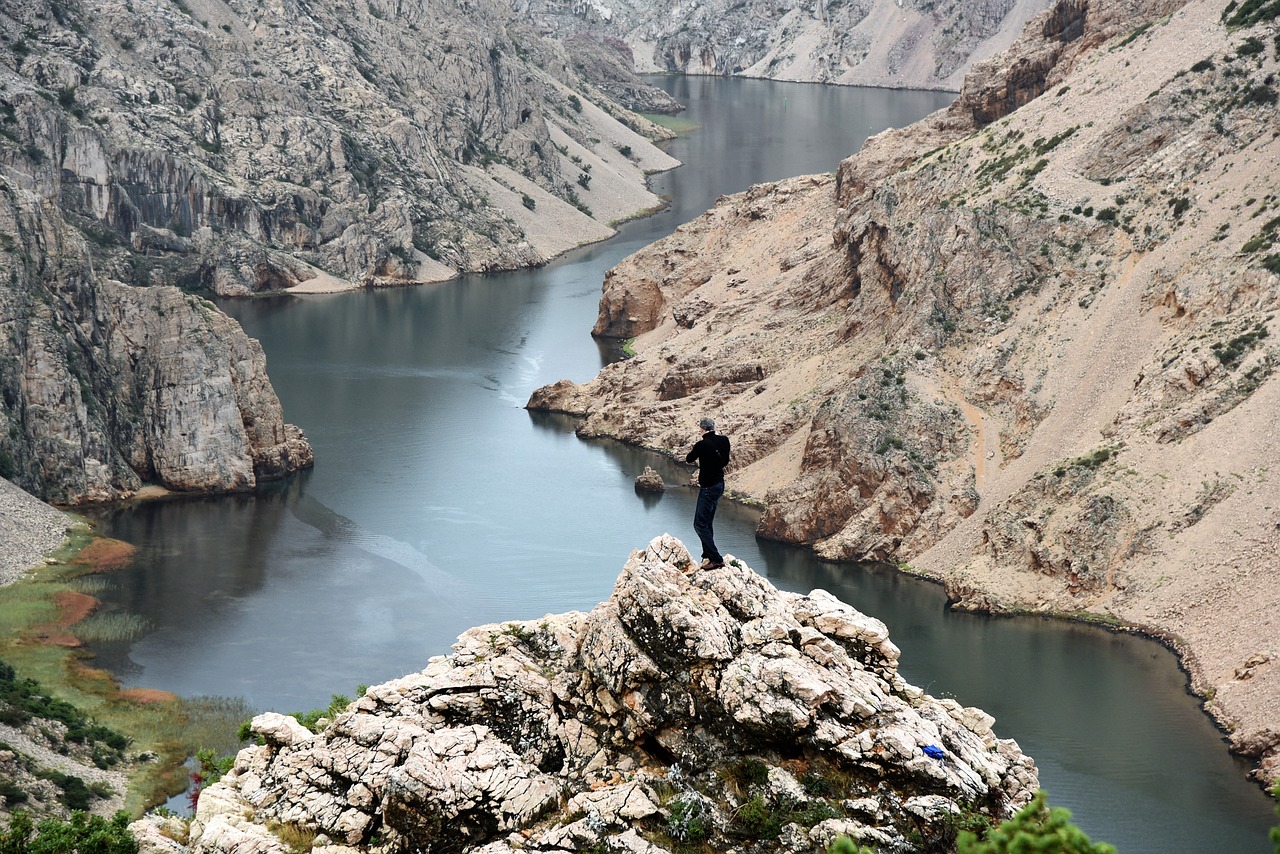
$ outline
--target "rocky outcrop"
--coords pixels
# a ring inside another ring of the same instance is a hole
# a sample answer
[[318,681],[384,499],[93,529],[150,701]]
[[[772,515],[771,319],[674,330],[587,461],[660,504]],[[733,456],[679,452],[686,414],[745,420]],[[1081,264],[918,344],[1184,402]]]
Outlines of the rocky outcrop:
[[299,429],[284,422],[279,402],[267,378],[262,348],[213,304],[169,286],[137,287],[97,278],[82,236],[53,210],[43,210],[30,194],[10,188],[0,194],[0,233],[19,235],[25,250],[12,243],[0,256],[0,390],[6,404],[0,411],[0,474],[44,499],[67,504],[126,498],[147,482],[175,490],[216,491],[248,490],[260,481],[280,477],[312,464],[312,451]]
[[674,455],[683,447],[682,413],[712,411],[740,450],[726,481],[731,492],[766,501],[760,535],[809,544],[824,558],[900,560],[942,580],[958,607],[1090,612],[1173,639],[1236,746],[1274,776],[1280,668],[1247,665],[1270,653],[1280,592],[1265,576],[1280,537],[1266,508],[1280,505],[1280,477],[1264,462],[1280,452],[1280,436],[1270,427],[1277,402],[1275,335],[1280,299],[1280,190],[1275,173],[1279,61],[1267,29],[1228,28],[1210,3],[1061,2],[1034,20],[1008,54],[975,67],[953,107],[910,127],[877,135],[831,179],[819,176],[760,186],[733,197],[607,274],[596,334],[630,338],[637,357],[607,367],[591,383],[547,386],[529,404],[580,415],[582,435],[611,436]]
[[898,675],[898,653],[883,624],[820,590],[804,595],[781,592],[736,559],[717,570],[699,571],[682,543],[664,535],[631,555],[610,599],[592,611],[474,628],[421,672],[370,689],[317,735],[278,713],[259,715],[251,725],[261,744],[241,751],[230,774],[201,794],[191,837],[194,852],[286,851],[268,827],[287,827],[322,844],[438,851],[589,850],[667,851],[702,842],[711,850],[811,851],[844,834],[885,850],[903,844],[909,834],[944,840],[962,814],[1000,820],[1029,799],[1037,784],[1035,768],[1011,740],[997,739],[984,712],[928,696]]
[[1041,0],[1025,0],[972,3],[955,0],[818,0],[814,3],[713,0],[692,4],[658,0],[596,0],[571,4],[535,0],[522,0],[517,6],[539,30],[569,40],[584,30],[621,44],[638,71],[733,75],[795,81],[956,90],[970,65],[1000,52],[1013,42],[1029,18],[1050,4]]

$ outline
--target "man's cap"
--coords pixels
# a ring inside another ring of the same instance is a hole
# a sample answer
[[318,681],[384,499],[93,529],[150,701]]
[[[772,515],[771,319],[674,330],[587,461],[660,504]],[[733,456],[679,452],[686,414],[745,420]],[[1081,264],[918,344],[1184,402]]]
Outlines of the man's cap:
[[715,430],[715,422],[713,418],[705,417],[700,420],[699,425],[703,430]]

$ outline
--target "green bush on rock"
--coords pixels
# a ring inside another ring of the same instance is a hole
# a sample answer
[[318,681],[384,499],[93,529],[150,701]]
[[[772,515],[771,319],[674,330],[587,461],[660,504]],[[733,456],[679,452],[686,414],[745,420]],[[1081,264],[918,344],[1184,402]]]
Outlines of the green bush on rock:
[[1070,822],[1070,812],[1063,808],[1050,808],[1047,804],[1047,793],[1043,789],[1013,817],[988,833],[981,840],[971,831],[961,831],[957,838],[957,854],[1010,854],[1033,851],[1043,854],[1116,854],[1116,849],[1107,843],[1093,843],[1082,829]]

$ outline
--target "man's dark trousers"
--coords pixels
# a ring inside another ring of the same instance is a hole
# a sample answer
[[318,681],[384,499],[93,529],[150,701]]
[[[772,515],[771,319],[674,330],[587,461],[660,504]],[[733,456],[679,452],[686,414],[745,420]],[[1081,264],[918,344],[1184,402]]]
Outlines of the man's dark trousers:
[[702,544],[702,557],[716,563],[721,563],[723,559],[714,542],[713,521],[719,501],[725,489],[724,481],[712,485],[700,487],[694,518],[694,528]]

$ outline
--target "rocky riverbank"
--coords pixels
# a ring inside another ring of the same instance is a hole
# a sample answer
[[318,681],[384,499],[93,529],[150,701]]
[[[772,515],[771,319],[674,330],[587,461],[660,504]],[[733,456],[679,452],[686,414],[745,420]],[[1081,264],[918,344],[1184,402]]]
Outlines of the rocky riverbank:
[[[433,658],[423,671],[373,688],[316,734],[281,714],[260,715],[251,724],[262,742],[240,752],[232,772],[201,794],[189,850],[287,852],[284,834],[333,851],[417,849],[488,852],[585,850],[666,851],[696,843],[713,850],[810,851],[844,834],[881,849],[953,835],[959,820],[1002,819],[1030,798],[1038,785],[1034,765],[1012,741],[998,738],[986,713],[925,694],[898,675],[898,653],[883,624],[820,590],[804,595],[782,592],[732,557],[721,570],[700,571],[681,542],[664,535],[630,556],[610,599],[592,611],[475,628],[462,635],[449,656]],[[156,836],[153,825],[135,825],[141,835]]]
[[1033,21],[1008,54],[976,66],[954,106],[910,128],[883,133],[828,175],[778,182],[732,197],[607,274],[596,334],[633,339],[636,358],[607,367],[589,384],[561,383],[535,392],[529,406],[578,414],[583,435],[613,437],[672,454],[683,445],[691,413],[714,415],[736,442],[729,490],[767,502],[760,535],[810,545],[827,559],[895,559],[943,582],[958,608],[1090,614],[1170,639],[1236,750],[1256,761],[1260,780],[1280,776],[1280,587],[1272,582],[1280,475],[1269,462],[1280,454],[1275,336],[1280,297],[1277,72],[1274,22],[1224,13],[1219,4],[1150,2],[1059,3]]
[[0,586],[10,583],[45,560],[45,556],[59,547],[67,538],[68,529],[75,523],[68,515],[37,499],[4,478],[0,478],[0,545]]

